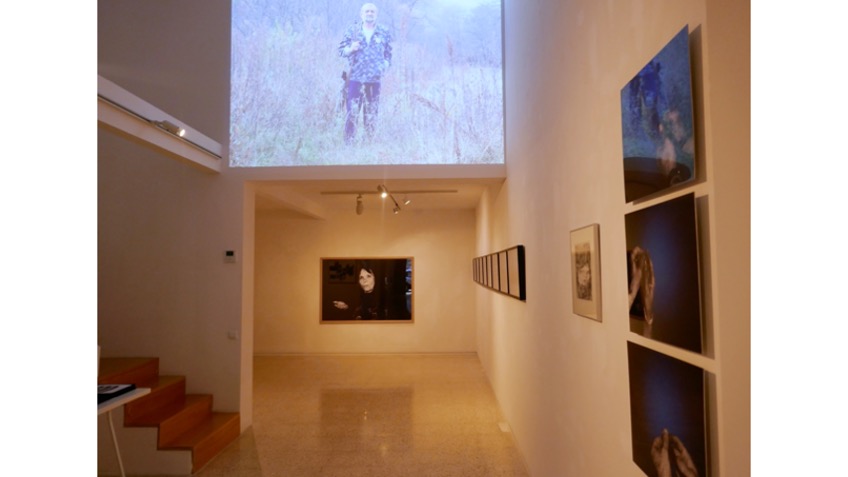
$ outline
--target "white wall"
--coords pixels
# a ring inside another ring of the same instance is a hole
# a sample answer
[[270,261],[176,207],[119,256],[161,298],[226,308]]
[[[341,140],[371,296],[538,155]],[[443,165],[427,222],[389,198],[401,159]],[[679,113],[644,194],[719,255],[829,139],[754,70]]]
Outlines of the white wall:
[[[98,129],[98,342],[103,348],[103,356],[159,356],[161,372],[187,375],[188,392],[213,393],[215,410],[240,412],[242,430],[252,423],[252,224],[253,194],[244,181],[229,174],[209,175]],[[98,73],[223,145],[228,144],[230,0],[187,0],[178,2],[126,2],[98,1]],[[237,265],[223,263],[224,250],[234,250],[241,259]],[[237,340],[229,339],[230,332],[237,332]]]
[[[361,217],[354,214],[352,196],[350,210],[331,211],[326,220],[302,218],[279,212],[258,212],[256,222],[255,321],[255,353],[260,354],[295,353],[471,352],[475,350],[475,327],[474,286],[470,278],[471,262],[474,250],[475,219],[473,210],[435,211],[407,209],[395,216],[391,211],[368,206]],[[332,257],[408,257],[414,257],[414,323],[369,323],[319,324],[320,292],[320,259]]]
[[[478,289],[478,352],[533,476],[644,475],[631,459],[629,392],[626,342],[636,342],[706,369],[710,376],[709,403],[712,475],[739,476],[750,474],[749,217],[749,7],[747,2],[646,0],[641,2],[506,2],[507,179],[501,189],[484,197],[477,212],[478,255],[522,243],[526,248],[528,301],[524,304]],[[624,215],[691,190],[698,198],[707,351],[700,356],[629,333]],[[620,106],[620,89],[686,24],[690,25],[699,159],[699,180],[686,189],[636,205],[624,203]],[[599,323],[571,313],[569,256],[570,231],[592,223],[600,223],[603,323]]]
[[103,132],[101,136],[98,163],[98,340],[104,357],[152,356],[160,358],[160,371],[164,374],[186,375],[188,392],[213,394],[215,410],[240,411],[239,397],[241,340],[229,339],[229,332],[241,331],[242,264],[225,264],[223,258],[225,249],[241,252],[242,185],[202,172]]

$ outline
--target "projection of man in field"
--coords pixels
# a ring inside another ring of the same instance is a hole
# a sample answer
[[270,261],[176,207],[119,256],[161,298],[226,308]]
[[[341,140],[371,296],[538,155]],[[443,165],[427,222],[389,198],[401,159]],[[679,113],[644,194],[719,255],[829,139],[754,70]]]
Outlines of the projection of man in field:
[[346,98],[345,102],[346,114],[344,137],[346,144],[351,144],[356,137],[356,125],[360,111],[364,108],[363,121],[366,134],[369,140],[373,138],[379,105],[381,78],[390,66],[392,57],[391,35],[387,28],[377,23],[378,9],[373,3],[366,3],[361,8],[360,14],[361,20],[353,24],[346,32],[338,47],[339,55],[348,59],[350,69],[346,73]]

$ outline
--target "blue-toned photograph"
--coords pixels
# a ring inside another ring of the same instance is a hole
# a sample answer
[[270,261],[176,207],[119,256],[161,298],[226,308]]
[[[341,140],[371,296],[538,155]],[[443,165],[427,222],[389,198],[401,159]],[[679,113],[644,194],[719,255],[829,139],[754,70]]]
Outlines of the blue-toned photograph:
[[705,421],[705,372],[700,368],[628,341],[628,365],[629,369],[632,451],[633,460],[646,475],[653,477],[678,476],[707,477],[707,441]]
[[695,179],[695,139],[693,123],[693,108],[688,29],[687,25],[621,90],[621,97],[625,198],[627,203],[651,195],[673,186]]
[[699,265],[694,193],[686,195],[625,215],[629,303],[630,309],[630,331],[646,337],[698,353],[702,352],[702,340]]

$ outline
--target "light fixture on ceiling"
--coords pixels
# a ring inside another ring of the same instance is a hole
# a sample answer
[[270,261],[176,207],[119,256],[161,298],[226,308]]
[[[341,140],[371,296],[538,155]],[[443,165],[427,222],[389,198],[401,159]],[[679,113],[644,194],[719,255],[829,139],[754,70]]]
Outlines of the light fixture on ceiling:
[[[392,210],[395,215],[401,212],[401,205],[395,198],[385,185],[379,184],[376,189],[376,193],[373,189],[371,190],[321,191],[321,195],[356,195],[356,214],[361,216],[364,210],[363,196],[378,194],[383,198],[391,198],[393,205]],[[410,195],[427,194],[458,193],[457,189],[447,190],[434,189],[420,190],[408,190],[400,190],[395,192],[403,197],[403,206],[410,206],[412,202]]]
[[401,207],[391,194],[390,195],[390,199],[391,197],[393,204],[394,202],[394,206],[393,210],[394,214],[398,214],[401,210]]
[[385,185],[379,184],[377,189],[384,200],[387,196],[391,199],[394,205],[393,210],[393,214],[398,214],[401,210],[400,205],[394,197],[388,190]]
[[361,194],[360,193],[357,197],[356,202],[356,214],[358,215],[362,215],[364,208],[364,207]]
[[185,129],[177,125],[170,122],[170,121],[165,120],[163,121],[152,121],[153,124],[162,129],[166,131],[179,137],[185,137]]
[[[126,90],[98,75],[97,99],[98,117],[98,127],[102,126],[111,131],[136,139],[143,145],[166,151],[175,158],[208,171],[221,172],[223,153],[223,147],[216,141],[189,127],[182,122]],[[164,128],[171,126],[155,124],[154,119],[167,119],[169,123],[180,124],[173,133]],[[179,135],[179,129],[185,129],[184,138]],[[157,128],[156,134],[151,134],[151,127]],[[181,141],[172,141],[168,136],[181,139]],[[168,134],[158,134],[159,130]]]

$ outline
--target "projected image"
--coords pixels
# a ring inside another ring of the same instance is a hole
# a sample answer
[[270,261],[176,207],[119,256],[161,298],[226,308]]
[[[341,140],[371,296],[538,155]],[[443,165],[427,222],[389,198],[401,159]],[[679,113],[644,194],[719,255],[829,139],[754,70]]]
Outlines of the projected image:
[[621,91],[621,100],[625,187],[625,201],[629,202],[691,180],[695,178],[695,141],[693,129],[693,107],[688,32],[685,26]]
[[627,342],[630,389],[632,459],[646,475],[653,477],[671,477],[675,476],[704,477],[710,475],[707,471],[707,438],[705,422],[705,372],[700,368],[633,343]]
[[504,160],[502,17],[501,0],[385,0],[372,3],[346,0],[319,2],[304,0],[234,0],[232,19],[230,166],[235,167],[419,164],[502,164]]

